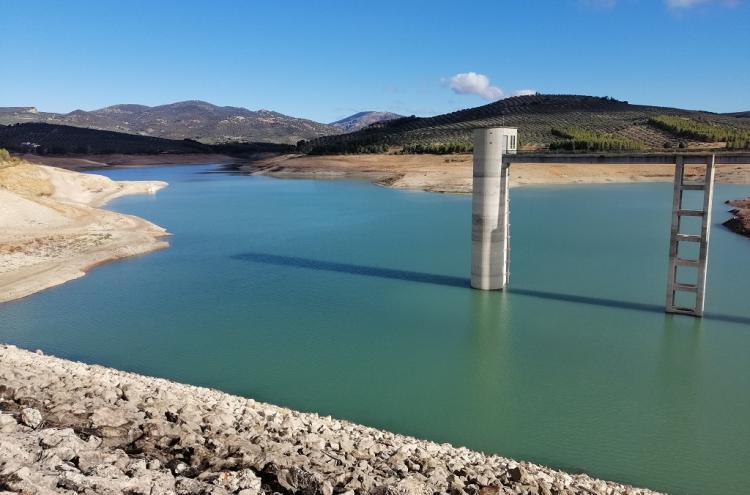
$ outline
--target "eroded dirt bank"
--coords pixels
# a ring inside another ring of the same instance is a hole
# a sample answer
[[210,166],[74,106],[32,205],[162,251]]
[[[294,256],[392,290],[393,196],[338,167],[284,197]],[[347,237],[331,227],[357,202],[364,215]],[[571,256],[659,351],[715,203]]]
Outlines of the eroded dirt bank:
[[151,194],[168,184],[157,181],[114,181],[102,176],[79,173],[41,165],[31,164],[23,160],[12,159],[0,162],[0,303],[23,297],[81,276],[92,267],[105,262],[148,252],[166,247],[167,243],[163,238],[167,233],[163,228],[137,217],[104,210],[97,207],[116,197],[132,194]]
[[[266,175],[282,178],[335,179],[356,179],[367,180],[384,186],[437,192],[470,193],[472,185],[472,154],[438,155],[423,154],[419,155],[377,154],[317,156],[286,154],[258,153],[251,159],[207,154],[165,155],[99,155],[60,157],[26,155],[29,161],[75,170],[90,168],[121,167],[134,167],[154,165],[219,163],[255,175]],[[644,182],[668,182],[673,180],[674,166],[664,165],[528,164],[515,164],[511,170],[511,185],[582,184]],[[750,184],[750,166],[718,165],[716,180],[722,183]],[[688,166],[688,176],[695,172]]]
[[207,389],[59,359],[0,344],[0,490],[25,493],[170,494],[279,494],[328,495],[334,494],[415,495],[585,494],[649,494],[654,492],[554,470],[545,467],[407,437],[308,413],[302,413]]
[[[340,155],[330,156],[284,155],[254,161],[240,167],[245,172],[256,175],[266,175],[283,178],[342,179],[362,179],[392,187],[439,192],[470,193],[472,188],[472,155],[417,155],[374,154],[370,155]],[[674,165],[652,165],[540,164],[516,164],[511,167],[511,186],[528,185],[618,183],[641,182],[669,182],[673,180]],[[716,179],[720,183],[750,184],[750,166],[718,165]],[[688,177],[698,172],[699,168],[688,167]]]

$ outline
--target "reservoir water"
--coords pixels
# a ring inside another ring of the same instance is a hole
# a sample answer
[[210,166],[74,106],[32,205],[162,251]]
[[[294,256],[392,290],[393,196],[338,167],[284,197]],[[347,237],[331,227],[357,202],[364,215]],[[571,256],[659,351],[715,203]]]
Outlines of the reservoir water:
[[705,319],[663,314],[671,198],[671,184],[605,185],[515,188],[511,194],[511,282],[507,292],[487,293],[468,289],[470,197],[394,190],[359,182],[290,180],[220,174],[214,165],[109,170],[102,173],[118,180],[159,179],[171,184],[156,195],[116,199],[107,207],[146,218],[171,231],[170,249],[95,268],[86,277],[0,307],[0,341],[65,357],[214,388],[306,411],[313,411],[399,432],[674,493],[747,494],[750,479],[750,242],[719,225],[728,217],[723,200],[750,196],[750,186],[717,186]]

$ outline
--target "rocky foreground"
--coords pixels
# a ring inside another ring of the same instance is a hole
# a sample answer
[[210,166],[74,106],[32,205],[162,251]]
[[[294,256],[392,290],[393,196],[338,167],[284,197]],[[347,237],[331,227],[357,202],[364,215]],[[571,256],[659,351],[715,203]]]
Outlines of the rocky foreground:
[[329,495],[333,494],[420,495],[443,493],[454,495],[546,494],[649,494],[654,492],[549,469],[545,467],[407,437],[308,413],[301,413],[216,391],[59,359],[5,345],[0,346],[0,493],[171,494],[277,494]]

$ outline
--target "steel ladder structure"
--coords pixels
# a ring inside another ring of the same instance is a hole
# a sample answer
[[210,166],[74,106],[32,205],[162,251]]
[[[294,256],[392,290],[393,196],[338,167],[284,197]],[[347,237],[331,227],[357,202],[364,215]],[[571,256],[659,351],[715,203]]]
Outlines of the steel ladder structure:
[[[486,174],[474,175],[473,203],[483,204],[484,200],[493,200],[492,207],[500,210],[493,216],[497,228],[492,232],[493,248],[490,258],[498,261],[487,263],[485,267],[472,267],[472,278],[475,268],[481,273],[490,272],[492,268],[501,273],[496,287],[481,289],[486,290],[504,289],[508,285],[510,272],[510,256],[508,171],[512,164],[560,164],[633,165],[654,164],[675,166],[673,204],[669,249],[666,312],[697,317],[703,317],[705,303],[707,268],[715,172],[718,165],[750,165],[750,155],[747,151],[713,153],[557,153],[535,153],[501,154],[498,158],[499,163],[489,164],[483,168],[493,171],[493,190],[489,191],[487,186],[477,187],[477,179],[484,179]],[[686,180],[686,165],[702,168],[706,172],[697,180]],[[702,191],[701,206],[691,209],[688,200],[688,191]],[[684,232],[690,222],[684,220],[691,217],[700,219],[700,231]],[[690,257],[680,245],[697,246],[697,256]],[[684,304],[683,296],[691,293],[695,295],[695,304]],[[686,281],[684,272],[688,269],[695,271],[693,279]],[[475,166],[478,158],[475,147]]]
[[[699,317],[703,315],[705,300],[708,254],[710,235],[712,202],[713,198],[715,169],[715,155],[707,155],[705,165],[705,171],[702,182],[686,182],[684,156],[677,156],[674,180],[674,189],[668,271],[666,312],[689,315]],[[702,204],[701,209],[685,209],[684,191],[703,191]],[[700,234],[682,233],[684,217],[701,217]],[[698,243],[698,259],[681,257],[680,243]],[[695,293],[695,305],[686,307],[677,304],[677,292]],[[679,282],[680,267],[696,268],[695,282]]]

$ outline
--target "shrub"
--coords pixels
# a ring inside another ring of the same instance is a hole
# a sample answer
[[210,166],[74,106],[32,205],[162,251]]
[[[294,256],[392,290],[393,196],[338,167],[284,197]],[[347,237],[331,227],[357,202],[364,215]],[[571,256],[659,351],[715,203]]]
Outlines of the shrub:
[[642,145],[636,141],[608,134],[577,128],[552,128],[551,133],[565,140],[552,142],[549,148],[551,150],[582,151],[616,151],[637,150],[642,149]]
[[10,160],[10,154],[6,149],[2,148],[0,148],[0,161],[3,161]]
[[339,142],[341,143],[321,144],[313,145],[309,147],[305,146],[298,146],[298,150],[313,155],[357,154],[365,154],[384,153],[388,151],[388,144],[367,144],[347,142]]
[[654,126],[672,133],[684,138],[698,140],[708,142],[723,142],[727,143],[727,148],[742,149],[750,147],[750,130],[723,126],[684,117],[665,115],[660,115],[649,119],[649,123]]
[[473,146],[470,142],[456,141],[441,143],[423,143],[407,144],[402,147],[401,154],[444,154],[465,153],[469,153],[473,152]]
[[727,141],[726,147],[730,149],[750,149],[750,135],[745,138],[740,137],[736,138],[733,138]]

